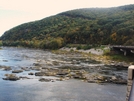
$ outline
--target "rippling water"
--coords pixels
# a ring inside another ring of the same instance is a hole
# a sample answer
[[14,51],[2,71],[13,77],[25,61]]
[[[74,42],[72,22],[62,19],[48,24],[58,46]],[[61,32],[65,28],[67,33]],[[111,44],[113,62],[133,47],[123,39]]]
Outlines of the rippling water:
[[[101,85],[92,83],[86,83],[79,80],[69,80],[65,81],[49,82],[39,82],[37,78],[38,77],[33,77],[34,79],[23,80],[15,81],[5,81],[2,79],[6,73],[10,73],[12,71],[6,71],[0,70],[0,101],[124,101],[126,96],[126,85],[108,84]],[[11,66],[13,70],[14,69],[22,67],[32,67],[34,62],[35,63],[39,63],[47,67],[51,67],[68,66],[79,66],[86,67],[97,66],[102,67],[104,68],[104,64],[99,63],[94,61],[89,58],[85,58],[80,55],[79,54],[75,55],[72,54],[67,56],[54,54],[48,51],[39,50],[31,49],[7,47],[3,47],[0,51],[0,65]],[[114,72],[119,75],[123,75],[125,79],[127,74],[126,70],[120,71],[115,70],[117,69],[113,69]],[[18,75],[26,75],[27,77],[27,72],[23,72]],[[108,71],[110,67],[105,67]]]

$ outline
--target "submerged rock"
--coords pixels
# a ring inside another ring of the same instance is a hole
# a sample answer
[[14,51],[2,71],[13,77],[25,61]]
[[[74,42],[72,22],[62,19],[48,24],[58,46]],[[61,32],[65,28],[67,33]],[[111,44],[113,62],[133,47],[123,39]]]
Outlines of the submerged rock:
[[3,60],[3,62],[8,62],[8,60]]

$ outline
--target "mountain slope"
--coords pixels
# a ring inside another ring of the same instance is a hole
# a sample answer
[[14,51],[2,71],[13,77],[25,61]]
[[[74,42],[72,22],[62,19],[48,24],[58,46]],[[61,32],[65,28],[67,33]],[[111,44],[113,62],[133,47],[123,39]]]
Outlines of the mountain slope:
[[17,42],[17,44],[20,44],[25,41],[35,41],[43,43],[48,43],[53,41],[51,40],[56,40],[56,41],[60,39],[65,44],[71,43],[82,44],[117,44],[134,45],[134,5],[128,5],[124,6],[109,8],[93,8],[81,9],[73,10],[65,12],[37,21],[23,24],[13,28],[7,31],[2,35],[1,40],[5,43],[12,45],[11,43]]

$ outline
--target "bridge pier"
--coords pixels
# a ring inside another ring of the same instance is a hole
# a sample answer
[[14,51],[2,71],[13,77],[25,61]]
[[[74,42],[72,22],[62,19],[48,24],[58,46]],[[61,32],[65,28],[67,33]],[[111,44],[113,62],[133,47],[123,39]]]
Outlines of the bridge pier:
[[111,46],[110,49],[111,47],[111,52],[114,51],[113,53],[118,53],[116,54],[122,53],[125,55],[123,56],[134,54],[134,46]]
[[[126,101],[130,101],[134,101],[134,97],[133,98],[134,95],[131,94],[133,93],[132,89],[134,85],[133,85],[134,71],[134,65],[130,65],[132,66],[129,66],[128,71],[128,75],[127,88]],[[133,100],[132,100],[132,99],[133,99]]]
[[122,51],[124,54],[125,57],[127,55],[127,51],[122,49],[119,50]]

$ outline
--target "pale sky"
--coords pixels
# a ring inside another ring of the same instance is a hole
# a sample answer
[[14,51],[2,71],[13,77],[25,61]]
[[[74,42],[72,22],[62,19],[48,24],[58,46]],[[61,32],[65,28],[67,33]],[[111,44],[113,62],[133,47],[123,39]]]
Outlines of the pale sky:
[[43,19],[43,18],[51,16],[65,11],[82,8],[103,7],[114,7],[126,5],[130,4],[134,4],[134,0],[0,0],[0,36],[6,31],[14,27],[23,23],[24,23],[37,20]]

